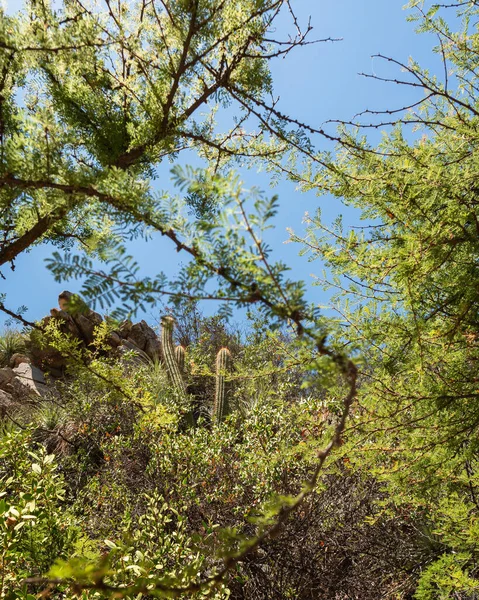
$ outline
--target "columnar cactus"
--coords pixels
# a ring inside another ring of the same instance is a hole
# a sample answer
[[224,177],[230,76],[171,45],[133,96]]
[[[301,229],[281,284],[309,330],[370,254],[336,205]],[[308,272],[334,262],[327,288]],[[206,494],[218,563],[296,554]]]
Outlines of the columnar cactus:
[[221,348],[217,354],[216,363],[216,384],[215,399],[213,409],[213,422],[218,425],[231,410],[230,401],[230,386],[226,380],[228,372],[231,372],[232,366],[232,359],[230,351],[226,348]]
[[175,357],[181,374],[183,375],[185,371],[185,359],[186,353],[185,349],[182,345],[178,345],[175,349]]
[[173,342],[173,337],[174,319],[168,315],[161,318],[161,340],[162,350],[166,366],[168,376],[172,385],[182,394],[186,394],[186,386],[179,366],[175,354],[175,350]]

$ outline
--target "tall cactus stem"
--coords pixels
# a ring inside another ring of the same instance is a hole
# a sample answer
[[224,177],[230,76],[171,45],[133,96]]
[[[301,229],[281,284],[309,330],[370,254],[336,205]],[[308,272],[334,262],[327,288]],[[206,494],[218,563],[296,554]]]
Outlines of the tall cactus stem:
[[161,340],[162,350],[166,366],[168,376],[172,385],[182,394],[186,394],[186,386],[179,366],[175,354],[175,349],[173,339],[174,319],[168,315],[161,318]]
[[217,354],[216,363],[216,384],[215,399],[213,409],[213,420],[216,425],[219,425],[224,418],[231,412],[230,400],[230,386],[227,381],[227,374],[232,370],[232,359],[230,351],[226,348],[221,348]]
[[185,372],[185,362],[186,352],[184,346],[180,345],[178,345],[175,349],[175,356],[180,372],[183,376]]

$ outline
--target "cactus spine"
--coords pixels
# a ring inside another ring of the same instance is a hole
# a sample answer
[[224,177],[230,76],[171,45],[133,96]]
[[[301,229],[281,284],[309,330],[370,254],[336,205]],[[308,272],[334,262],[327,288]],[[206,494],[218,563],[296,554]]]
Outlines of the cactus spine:
[[168,376],[172,385],[182,394],[186,394],[186,385],[183,379],[182,373],[178,364],[175,354],[175,350],[173,342],[173,337],[174,319],[168,315],[161,318],[161,343]]
[[175,349],[175,357],[181,374],[183,375],[185,372],[185,361],[186,353],[185,349],[182,345],[178,345]]
[[231,410],[230,401],[230,386],[227,381],[227,374],[231,371],[232,365],[232,359],[230,351],[226,348],[221,348],[217,354],[216,363],[216,385],[215,398],[213,410],[213,422],[218,425]]

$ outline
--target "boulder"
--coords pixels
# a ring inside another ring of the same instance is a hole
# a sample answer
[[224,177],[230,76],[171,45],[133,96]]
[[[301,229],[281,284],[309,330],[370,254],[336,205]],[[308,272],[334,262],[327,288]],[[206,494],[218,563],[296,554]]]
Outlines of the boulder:
[[133,325],[132,326],[128,334],[128,339],[137,345],[136,346],[142,350],[153,360],[158,359],[160,355],[160,342],[154,330],[143,320],[142,321]]
[[109,336],[107,340],[108,343],[114,348],[118,347],[122,343],[122,339],[121,338],[117,332],[112,332]]
[[63,311],[67,311],[69,306],[69,303],[74,294],[66,290],[62,292],[61,292],[58,298],[58,304],[61,310]]
[[155,335],[155,338],[148,339],[147,343],[144,350],[147,355],[154,361],[159,361],[161,358],[161,344],[159,339]]
[[18,353],[14,353],[10,359],[9,366],[13,369],[23,363],[27,363],[30,364],[30,358],[23,354]]
[[60,352],[50,347],[42,347],[39,332],[35,331],[27,345],[32,364],[34,365],[44,372],[55,373],[63,372],[67,362]]
[[5,367],[0,369],[0,389],[4,389],[6,385],[11,384],[11,383],[15,377],[15,374],[13,370],[9,367]]
[[47,393],[48,389],[42,371],[36,367],[26,363],[21,363],[19,366],[13,369],[15,375],[15,379],[27,390],[24,391],[32,392],[37,395],[43,395]]
[[[61,309],[53,308],[50,311],[50,315],[51,317],[65,320],[65,321],[69,319],[69,314],[65,311]],[[46,316],[44,320],[49,319]]]
[[136,364],[142,364],[149,363],[150,359],[148,355],[139,348],[130,340],[123,340],[121,345],[116,349],[120,357],[124,357],[125,354],[129,352],[133,352],[134,354],[131,361]]
[[65,359],[60,352],[52,349],[43,349],[35,348],[32,353],[32,363],[43,371],[54,375],[57,374],[63,374],[67,363]]
[[70,332],[76,337],[89,345],[94,341],[94,328],[104,321],[99,314],[91,310],[85,302],[78,296],[66,290],[59,295],[58,299],[59,309],[52,309],[51,312],[52,317],[64,320]]
[[145,321],[141,321],[141,322],[134,324],[129,331],[128,338],[136,344],[136,346],[142,350],[146,347],[147,337],[146,329],[148,326]]
[[33,394],[38,396],[46,394],[48,390],[43,374],[41,370],[27,362],[21,362],[17,367],[13,368],[7,367],[0,369],[0,390],[2,393],[2,397],[5,401],[5,392],[9,399],[13,399],[16,403],[20,402]]
[[93,311],[89,311],[88,313],[84,314],[79,314],[72,317],[80,333],[81,339],[88,345],[92,344],[94,340],[94,332],[96,327],[101,324],[103,320],[101,316],[97,313]]
[[9,408],[13,408],[16,404],[16,403],[12,395],[0,389],[0,418],[4,418]]
[[[78,340],[83,347],[92,346],[94,341],[95,328],[103,322],[102,316],[90,309],[80,297],[67,291],[63,291],[58,298],[59,308],[52,308],[49,315],[42,320],[41,325],[46,326],[53,318],[62,332],[70,335],[74,340]],[[101,353],[105,350],[107,354],[122,356],[132,350],[135,354],[137,363],[161,360],[161,346],[160,341],[154,330],[144,320],[134,324],[129,320],[124,320],[115,330],[108,334],[106,340],[111,349],[102,348]],[[50,347],[43,347],[41,330],[31,333],[28,349],[32,365],[54,377],[60,377],[64,375],[67,362],[59,352]],[[44,382],[40,380],[32,369],[32,373],[22,372],[21,377],[26,379],[28,387],[36,393],[43,393]],[[15,369],[23,364],[31,362],[27,358],[20,354],[11,365]],[[9,379],[4,372],[3,379]],[[111,322],[112,329],[115,325]]]
[[131,321],[129,320],[124,320],[120,325],[118,331],[119,335],[123,338],[127,338],[131,330],[133,325]]
[[51,317],[47,317],[42,320],[42,325],[46,326],[51,319],[56,319],[59,323],[60,330],[64,333],[71,334],[74,338],[81,339],[81,333],[79,328],[71,316],[66,312],[62,310],[55,309],[51,309],[50,313]]

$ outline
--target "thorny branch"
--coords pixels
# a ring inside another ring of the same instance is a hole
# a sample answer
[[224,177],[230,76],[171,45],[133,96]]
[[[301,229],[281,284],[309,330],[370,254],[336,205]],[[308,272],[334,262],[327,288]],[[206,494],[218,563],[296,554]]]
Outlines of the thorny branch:
[[[174,133],[170,120],[170,112],[181,84],[180,80],[188,68],[192,68],[201,63],[213,77],[213,83],[205,87],[198,97],[184,110],[180,120],[184,122],[191,115],[222,87],[243,106],[250,115],[257,116],[270,133],[317,160],[311,152],[300,144],[295,144],[272,123],[273,118],[296,126],[309,133],[318,133],[333,141],[341,140],[283,115],[273,105],[269,106],[260,99],[250,96],[232,82],[231,75],[244,58],[261,58],[266,59],[287,54],[293,47],[304,45],[306,35],[311,29],[309,24],[306,32],[302,33],[289,2],[286,2],[298,34],[285,49],[280,42],[277,50],[268,54],[251,53],[250,48],[258,49],[254,39],[249,38],[236,56],[232,57],[218,69],[207,63],[206,58],[195,56],[192,65],[188,63],[188,50],[198,26],[195,15],[191,14],[188,33],[166,102],[163,107],[164,117],[153,139],[148,143],[129,150],[117,159],[116,166],[125,169],[139,162],[148,150],[166,136]],[[318,451],[316,467],[301,493],[283,505],[274,522],[249,541],[241,551],[226,558],[215,575],[206,575],[186,587],[169,587],[157,581],[151,588],[151,581],[145,582],[140,580],[129,588],[117,588],[105,582],[103,577],[91,583],[72,583],[73,589],[96,589],[114,592],[118,597],[131,593],[151,593],[165,591],[176,596],[219,584],[231,569],[247,556],[255,552],[264,542],[278,534],[291,514],[299,508],[315,488],[324,464],[334,448],[340,445],[350,409],[356,395],[357,368],[351,360],[327,347],[323,336],[319,337],[317,331],[305,322],[305,316],[287,301],[287,296],[282,293],[286,305],[280,316],[294,323],[299,334],[309,337],[313,341],[316,353],[330,358],[339,368],[348,386],[348,391],[343,401],[342,413],[335,427],[332,439],[326,446]],[[63,192],[70,197],[77,194],[81,197],[94,199],[153,228],[162,235],[169,238],[178,252],[183,251],[192,257],[198,264],[244,293],[241,301],[261,303],[277,314],[277,303],[268,293],[257,287],[251,291],[251,285],[238,279],[231,270],[223,266],[213,264],[195,245],[188,245],[180,239],[177,233],[134,205],[97,190],[93,186],[62,183],[39,179],[26,179],[6,172],[0,179],[0,185],[23,190],[54,190]],[[41,217],[32,228],[0,251],[0,265],[9,262],[45,235],[54,225],[68,214],[70,208],[66,205],[49,214]],[[276,288],[282,288],[270,270],[258,240],[252,237],[260,252],[260,257],[269,273]],[[285,2],[279,0],[267,4],[262,13],[272,12],[273,17]],[[39,583],[49,586],[66,582],[45,578],[26,579],[26,583]],[[33,325],[0,304],[0,309],[19,320],[25,325]],[[161,2],[174,27],[178,27],[166,1]],[[125,40],[121,40],[121,51],[128,50]],[[117,41],[111,38],[110,31],[105,31],[110,43]],[[57,52],[61,48],[45,48],[44,51]],[[26,52],[37,48],[22,48]],[[263,110],[269,117],[262,115]],[[61,47],[62,52],[68,48]]]

